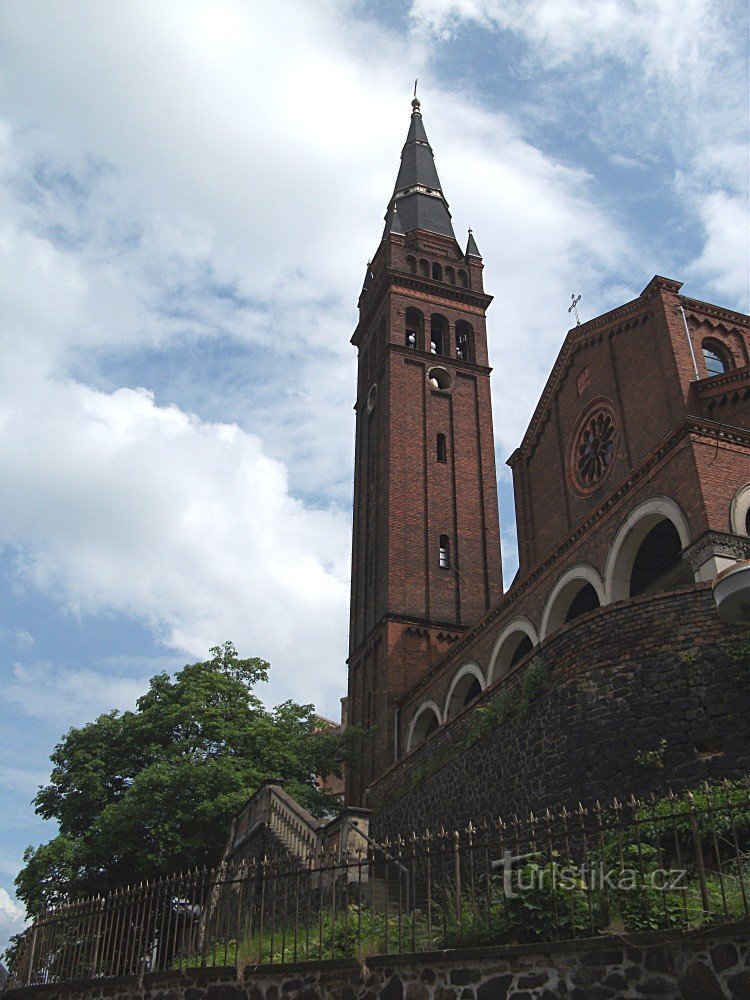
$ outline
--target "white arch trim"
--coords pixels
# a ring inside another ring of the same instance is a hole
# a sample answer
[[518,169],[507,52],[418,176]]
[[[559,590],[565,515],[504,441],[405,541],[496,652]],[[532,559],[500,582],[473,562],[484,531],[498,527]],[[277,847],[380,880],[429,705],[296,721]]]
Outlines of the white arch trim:
[[639,547],[650,530],[660,521],[665,518],[671,521],[678,533],[682,548],[685,549],[690,544],[690,529],[683,511],[675,501],[665,495],[649,499],[636,506],[629,514],[616,533],[610,545],[605,564],[604,580],[605,584],[606,603],[627,599],[630,595],[630,578],[634,561]]
[[427,711],[432,710],[436,716],[439,725],[442,725],[443,719],[440,708],[434,700],[430,699],[421,703],[414,715],[410,724],[407,736],[407,753],[413,748],[412,743],[416,726],[420,718]]
[[[540,628],[540,641],[545,639],[547,635],[561,627],[564,622],[564,616],[559,615],[560,607],[569,594],[571,601],[579,587],[575,585],[591,584],[596,592],[600,605],[605,604],[605,590],[600,576],[596,569],[589,564],[582,563],[574,566],[569,569],[559,578],[547,599]],[[557,621],[557,617],[562,617],[562,621]]]
[[533,646],[537,646],[539,642],[539,636],[532,622],[524,616],[517,616],[508,623],[495,643],[492,652],[488,669],[487,685],[492,684],[497,679],[495,675],[497,660],[507,641],[515,634],[525,634],[530,640]]
[[747,513],[750,508],[750,482],[740,488],[734,495],[730,508],[730,528],[733,533],[737,535],[743,536],[747,535],[745,524]]
[[454,676],[447,695],[443,712],[443,720],[449,719],[451,702],[457,687],[463,678],[470,675],[477,679],[483,691],[486,686],[484,676],[480,667],[476,662],[468,662],[460,667]]

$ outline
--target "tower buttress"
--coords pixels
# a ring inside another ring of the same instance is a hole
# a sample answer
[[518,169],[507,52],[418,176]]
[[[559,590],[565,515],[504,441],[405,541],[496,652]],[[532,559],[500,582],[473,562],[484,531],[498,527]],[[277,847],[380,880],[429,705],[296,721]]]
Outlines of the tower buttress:
[[406,751],[397,744],[395,724],[399,698],[431,668],[453,641],[497,601],[502,593],[498,508],[485,313],[492,298],[483,289],[481,256],[471,232],[465,253],[459,248],[422,119],[420,102],[415,98],[395,188],[387,209],[382,240],[368,268],[359,301],[359,321],[351,341],[358,349],[358,364],[347,722],[365,728],[360,758],[347,769],[347,803],[362,804],[367,786]]

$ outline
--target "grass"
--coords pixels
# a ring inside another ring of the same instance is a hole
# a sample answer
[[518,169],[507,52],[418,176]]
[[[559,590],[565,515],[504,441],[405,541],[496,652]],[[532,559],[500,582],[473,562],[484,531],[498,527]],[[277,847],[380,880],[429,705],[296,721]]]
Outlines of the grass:
[[[747,917],[746,898],[750,892],[750,859],[726,864],[721,875],[707,871],[705,883],[709,906],[705,910],[699,880],[695,873],[675,890],[654,888],[648,876],[658,865],[648,865],[628,888],[589,887],[576,866],[556,860],[551,863],[532,858],[520,871],[521,884],[532,887],[508,899],[504,893],[501,877],[493,876],[489,885],[464,891],[459,898],[449,890],[433,901],[428,915],[424,907],[401,915],[372,910],[368,904],[328,907],[313,915],[309,926],[299,925],[295,933],[294,925],[243,933],[240,937],[216,942],[203,959],[198,953],[182,959],[179,965],[236,965],[240,968],[253,965],[312,961],[335,958],[365,961],[371,955],[399,954],[461,947],[499,945],[662,929],[690,930]],[[565,875],[567,888],[560,883]],[[558,877],[553,887],[552,874]]]

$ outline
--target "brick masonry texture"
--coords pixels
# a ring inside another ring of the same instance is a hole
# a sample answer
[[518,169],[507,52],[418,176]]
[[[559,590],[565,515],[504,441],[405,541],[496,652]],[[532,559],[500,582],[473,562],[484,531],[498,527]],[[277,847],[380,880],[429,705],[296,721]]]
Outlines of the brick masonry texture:
[[[517,668],[371,786],[367,805],[375,810],[370,829],[376,839],[414,831],[464,828],[467,823],[572,806],[581,800],[586,806],[629,795],[660,794],[711,779],[742,776],[750,770],[750,685],[747,660],[738,659],[738,649],[750,642],[750,630],[725,624],[718,618],[709,588],[692,586],[653,596],[635,598],[595,610],[569,624],[519,664]],[[500,697],[520,707],[474,742],[466,739]],[[523,709],[523,680],[531,666],[547,672],[549,688]],[[638,753],[658,749],[660,739],[667,740],[662,769],[649,769],[636,761]]]
[[370,959],[361,964],[353,962],[327,962],[281,967],[248,968],[238,973],[234,968],[200,970],[146,976],[141,984],[134,979],[70,985],[66,987],[44,986],[8,991],[6,1000],[36,997],[64,997],[70,1000],[271,1000],[557,1000],[608,1000],[612,998],[680,998],[684,1000],[746,1000],[750,993],[750,930],[746,923],[695,936],[675,937],[641,934],[625,939],[613,937],[543,946],[522,946]]
[[[566,572],[583,569],[600,582],[604,600],[610,600],[609,558],[620,527],[640,507],[659,497],[680,512],[683,546],[696,544],[709,532],[732,532],[729,513],[734,495],[747,483],[750,466],[750,342],[748,317],[682,296],[678,282],[656,276],[637,299],[569,331],[519,448],[509,460],[513,472],[520,557],[519,574],[503,597],[499,572],[489,378],[481,271],[471,273],[468,291],[404,275],[407,248],[402,237],[390,237],[373,263],[374,285],[360,303],[360,323],[352,340],[360,350],[355,483],[348,719],[373,731],[363,744],[359,764],[348,769],[347,802],[378,801],[380,781],[408,747],[411,724],[423,703],[432,700],[451,717],[444,700],[457,672],[468,663],[478,664],[486,684],[499,680],[490,670],[495,641],[514,618],[524,618],[542,639],[555,630],[544,616],[556,584]],[[582,419],[605,405],[617,432],[614,458],[605,476],[582,494],[572,482],[571,461]],[[449,357],[439,359],[456,376],[450,394],[431,390],[425,369],[436,360],[404,346],[405,311],[417,307],[428,321],[434,311],[446,317]],[[476,364],[459,363],[454,354],[457,321],[472,322]],[[732,361],[730,371],[711,379],[702,356],[703,344],[713,345]],[[451,539],[452,571],[438,569],[435,556],[436,539],[443,533]],[[433,256],[450,258],[457,250],[449,241],[424,237]],[[433,455],[436,433],[446,434],[448,461],[440,464]],[[364,402],[374,381],[380,384],[375,411],[368,412]],[[627,656],[630,636],[620,631],[620,654]],[[668,626],[658,633],[666,650],[673,640]],[[568,785],[575,801],[586,792]],[[609,618],[611,628],[619,628],[618,615]]]
[[[359,350],[356,425],[348,702],[348,721],[373,728],[375,735],[357,767],[347,769],[347,802],[359,802],[371,779],[384,771],[393,760],[391,725],[396,701],[448,648],[447,630],[453,639],[489,609],[502,594],[498,505],[484,311],[490,300],[483,292],[480,263],[467,264],[454,240],[419,233],[408,240],[394,234],[381,244],[371,264],[373,283],[360,300],[360,321],[352,339]],[[410,274],[407,258],[415,253],[467,271],[467,288]],[[421,350],[407,346],[407,310],[420,314]],[[444,355],[429,353],[431,320],[444,322]],[[453,381],[449,392],[432,386],[428,372],[435,366],[445,369]],[[459,323],[471,331],[469,357],[457,356]],[[439,538],[448,536],[451,568],[440,568],[438,557]],[[445,437],[447,461],[437,461],[437,435]]]

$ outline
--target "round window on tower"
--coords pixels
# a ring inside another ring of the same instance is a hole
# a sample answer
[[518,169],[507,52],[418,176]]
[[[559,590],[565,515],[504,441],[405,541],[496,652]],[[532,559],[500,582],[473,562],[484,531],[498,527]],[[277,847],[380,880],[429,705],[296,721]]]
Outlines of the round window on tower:
[[612,407],[607,400],[600,399],[593,402],[578,421],[570,440],[568,463],[568,480],[573,490],[581,496],[586,496],[596,490],[611,472],[617,452],[619,437]]
[[375,407],[377,400],[378,389],[377,384],[373,384],[367,396],[366,403],[366,410],[368,414],[372,413]]
[[450,390],[452,386],[453,380],[451,375],[445,368],[439,367],[431,367],[427,373],[428,381],[433,388],[444,390]]

